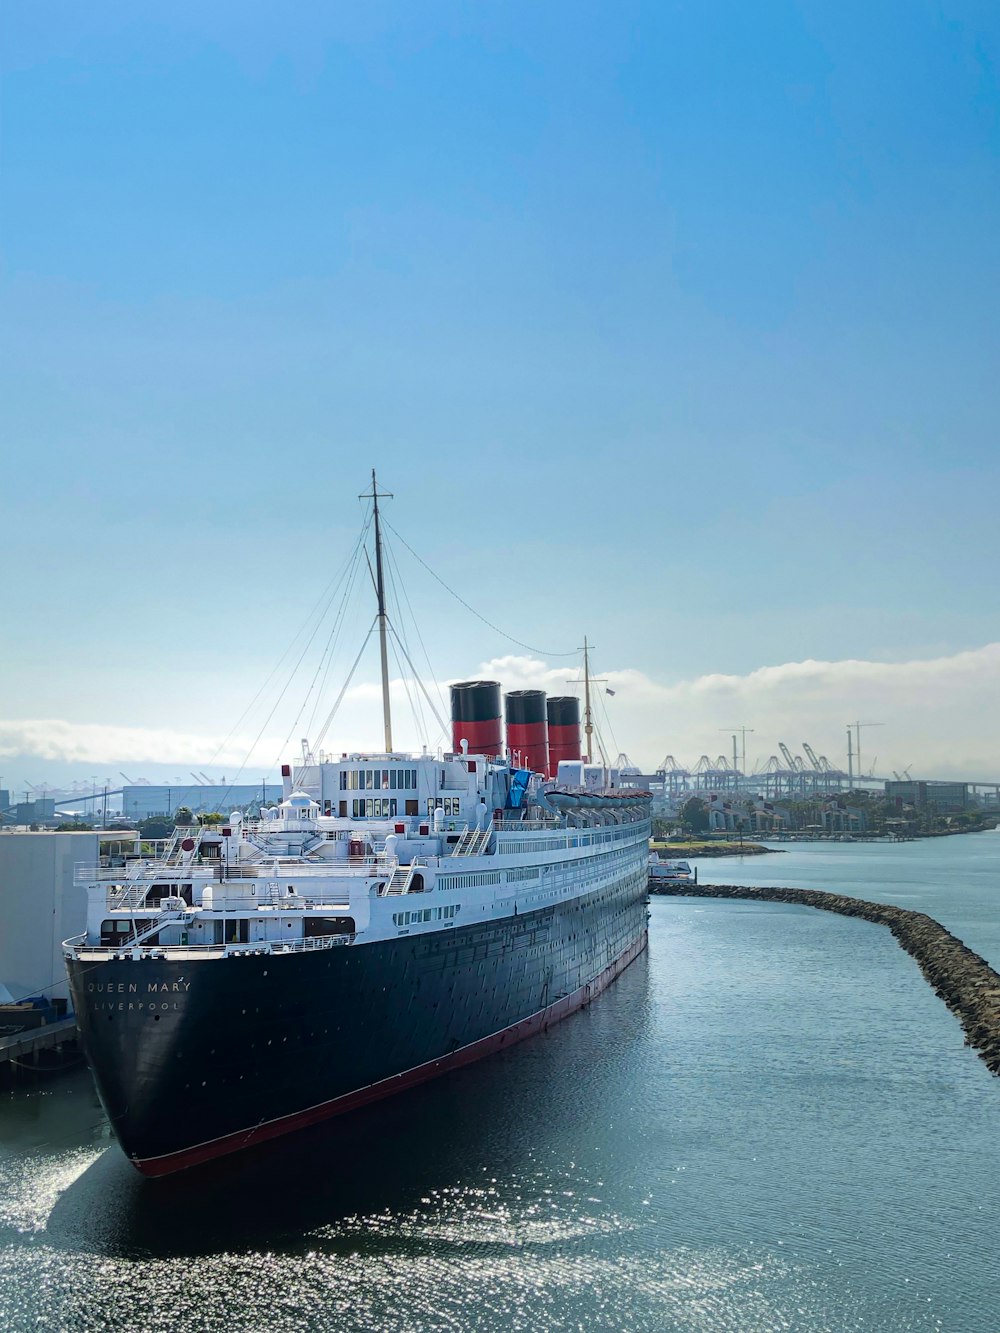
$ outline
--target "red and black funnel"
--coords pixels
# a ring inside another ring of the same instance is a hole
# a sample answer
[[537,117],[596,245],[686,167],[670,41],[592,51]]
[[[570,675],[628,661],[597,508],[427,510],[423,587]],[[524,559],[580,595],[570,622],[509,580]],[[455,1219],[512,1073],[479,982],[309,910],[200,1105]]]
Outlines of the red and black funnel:
[[501,688],[498,681],[467,681],[451,685],[452,744],[455,752],[460,752],[462,740],[467,741],[469,753],[496,756],[502,755]]
[[538,690],[511,691],[505,695],[505,711],[508,755],[518,766],[547,775],[549,762],[548,729],[545,692]]

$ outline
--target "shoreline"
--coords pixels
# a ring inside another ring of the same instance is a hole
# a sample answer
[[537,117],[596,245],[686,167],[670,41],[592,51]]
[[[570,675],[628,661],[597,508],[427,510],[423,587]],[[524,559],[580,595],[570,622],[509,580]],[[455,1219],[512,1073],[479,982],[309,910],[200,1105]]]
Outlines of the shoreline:
[[733,843],[725,841],[706,841],[694,840],[674,842],[651,840],[650,846],[652,851],[664,855],[666,859],[711,858],[731,856],[750,856],[784,852],[785,848],[769,847],[757,842]]
[[925,979],[961,1022],[967,1044],[973,1048],[993,1075],[1000,1077],[1000,974],[931,916],[899,907],[822,891],[792,888],[686,884],[657,887],[656,896],[711,898],[787,903],[807,906],[887,926],[902,948],[916,960]]

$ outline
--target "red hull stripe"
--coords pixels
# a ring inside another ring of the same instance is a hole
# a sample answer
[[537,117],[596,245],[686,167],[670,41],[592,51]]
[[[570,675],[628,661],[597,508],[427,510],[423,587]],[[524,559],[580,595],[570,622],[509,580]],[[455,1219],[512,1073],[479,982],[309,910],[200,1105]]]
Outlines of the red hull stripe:
[[406,1089],[482,1058],[499,1049],[529,1037],[583,1007],[604,990],[646,947],[647,935],[644,930],[640,937],[589,984],[511,1026],[459,1049],[453,1053],[324,1103],[173,1153],[145,1159],[129,1159],[144,1176],[158,1177],[182,1170],[355,1109]]

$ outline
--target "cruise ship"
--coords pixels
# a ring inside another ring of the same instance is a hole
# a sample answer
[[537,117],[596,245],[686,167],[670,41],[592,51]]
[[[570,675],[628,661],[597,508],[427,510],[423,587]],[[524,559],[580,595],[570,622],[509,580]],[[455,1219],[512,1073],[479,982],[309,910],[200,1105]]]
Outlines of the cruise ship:
[[[432,754],[409,755],[391,748],[378,492],[373,484],[377,581],[385,706],[385,747],[372,753],[311,754],[282,768],[283,800],[251,817],[236,810],[222,826],[179,826],[160,856],[77,869],[88,890],[87,930],[64,945],[71,993],[87,1057],[110,1123],[127,1157],[144,1176],[165,1176],[391,1095],[536,1034],[591,1001],[645,949],[650,794],[619,786],[615,772],[590,761],[582,745],[580,700],[529,690],[503,694],[495,680],[451,685],[451,748]],[[589,668],[585,665],[585,733],[591,741]]]

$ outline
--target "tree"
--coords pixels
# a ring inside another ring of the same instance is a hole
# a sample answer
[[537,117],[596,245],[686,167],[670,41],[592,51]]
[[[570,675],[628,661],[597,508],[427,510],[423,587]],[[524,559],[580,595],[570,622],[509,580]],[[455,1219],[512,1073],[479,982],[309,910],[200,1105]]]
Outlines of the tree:
[[153,816],[141,821],[138,825],[138,831],[142,839],[155,840],[169,838],[173,831],[173,821],[161,816]]
[[174,811],[173,821],[176,826],[188,826],[195,824],[195,818],[189,807],[181,806]]
[[701,798],[693,796],[685,802],[680,812],[680,818],[682,825],[689,834],[696,835],[707,832],[709,828],[709,813],[707,807]]
[[213,812],[209,812],[198,816],[198,822],[203,826],[215,826],[225,823],[225,818],[221,813]]
[[89,823],[81,821],[69,821],[57,825],[55,831],[93,831],[93,825]]

